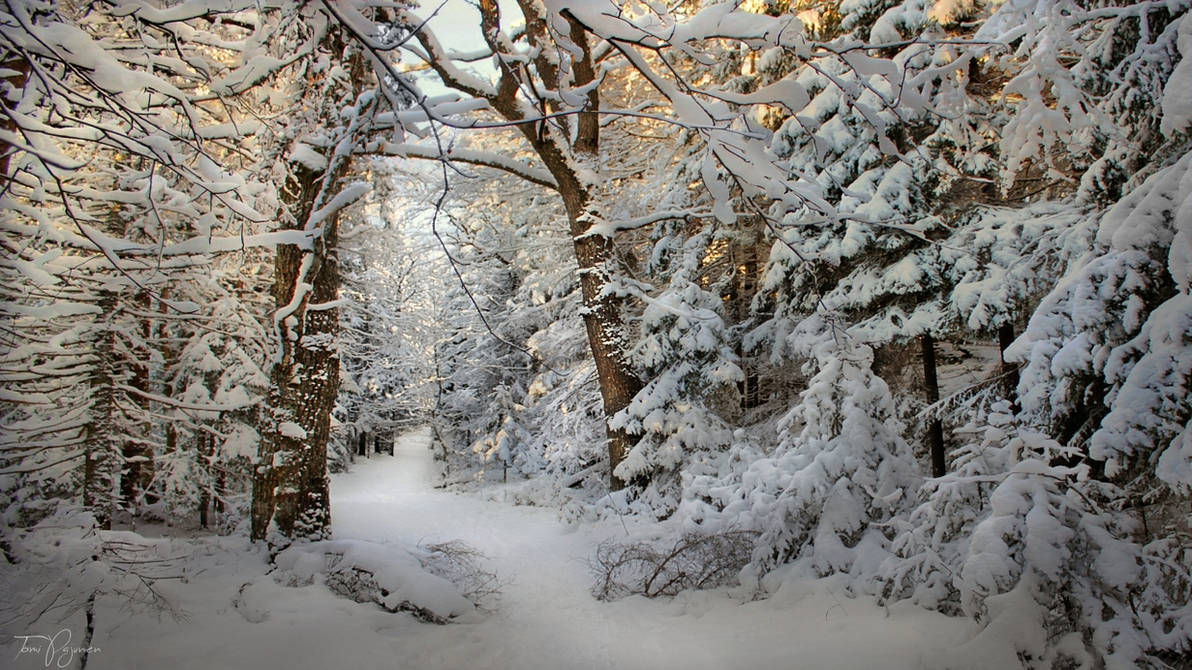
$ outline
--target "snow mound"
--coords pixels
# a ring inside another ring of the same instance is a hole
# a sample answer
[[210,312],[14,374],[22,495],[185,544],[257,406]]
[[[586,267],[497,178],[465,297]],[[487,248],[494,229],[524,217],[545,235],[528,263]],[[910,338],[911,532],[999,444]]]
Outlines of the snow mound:
[[311,584],[319,575],[330,589],[357,602],[374,602],[389,612],[409,612],[421,620],[441,624],[453,621],[471,621],[478,615],[476,605],[463,595],[458,587],[450,581],[429,571],[426,566],[431,553],[359,540],[330,540],[291,546],[277,555],[278,579],[291,585]]

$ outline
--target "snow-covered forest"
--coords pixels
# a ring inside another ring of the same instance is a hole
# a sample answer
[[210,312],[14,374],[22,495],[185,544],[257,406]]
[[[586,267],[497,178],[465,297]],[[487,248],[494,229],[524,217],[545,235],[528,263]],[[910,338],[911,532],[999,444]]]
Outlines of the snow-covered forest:
[[575,667],[1192,668],[1192,0],[446,0],[0,0],[0,491],[0,632],[12,667]]

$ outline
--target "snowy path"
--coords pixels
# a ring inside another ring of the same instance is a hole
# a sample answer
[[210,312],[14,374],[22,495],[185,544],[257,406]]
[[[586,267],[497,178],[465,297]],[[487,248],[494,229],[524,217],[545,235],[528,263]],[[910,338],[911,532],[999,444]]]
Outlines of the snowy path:
[[962,641],[968,625],[913,609],[899,610],[903,616],[889,617],[884,609],[836,595],[825,584],[811,585],[798,594],[792,588],[767,601],[742,604],[721,594],[695,593],[668,602],[635,597],[607,604],[591,598],[587,561],[600,537],[590,527],[570,528],[558,522],[555,510],[512,506],[434,489],[438,469],[428,449],[429,437],[425,432],[408,435],[398,442],[394,458],[381,456],[357,465],[354,472],[333,478],[332,497],[337,537],[416,544],[461,539],[483,552],[506,584],[496,612],[479,623],[424,628],[401,645],[418,668],[601,668],[887,668],[939,667],[938,645]]
[[640,629],[641,621],[610,622],[611,612],[587,593],[591,583],[585,562],[592,549],[592,538],[558,523],[555,510],[510,506],[434,489],[439,467],[431,458],[428,435],[424,432],[405,436],[397,445],[394,458],[379,456],[334,479],[332,497],[337,537],[381,541],[392,540],[409,545],[462,539],[489,557],[487,567],[497,573],[504,584],[497,611],[481,623],[427,629],[412,643],[414,654],[427,660],[425,667],[512,668],[560,667],[593,668],[660,667],[658,660],[640,657],[649,650],[618,649],[614,641]]
[[[400,438],[395,457],[379,456],[357,463],[353,472],[332,478],[333,526],[337,537],[409,546],[459,539],[482,551],[505,584],[494,612],[474,622],[437,626],[334,595],[321,583],[281,585],[269,571],[264,547],[249,545],[244,536],[212,537],[176,548],[191,553],[184,580],[158,583],[161,593],[182,610],[186,618],[174,620],[153,609],[128,612],[126,601],[108,597],[97,614],[96,647],[87,670],[223,670],[383,670],[695,670],[1000,669],[1018,666],[1008,649],[967,649],[962,646],[973,634],[972,624],[903,605],[886,609],[846,597],[828,581],[789,581],[767,600],[743,603],[725,593],[702,592],[654,602],[637,596],[606,604],[592,598],[586,561],[605,534],[623,533],[619,524],[565,526],[553,509],[514,506],[432,488],[438,478],[425,431]],[[34,653],[12,658],[16,670],[47,667]],[[81,633],[79,616],[60,624]]]

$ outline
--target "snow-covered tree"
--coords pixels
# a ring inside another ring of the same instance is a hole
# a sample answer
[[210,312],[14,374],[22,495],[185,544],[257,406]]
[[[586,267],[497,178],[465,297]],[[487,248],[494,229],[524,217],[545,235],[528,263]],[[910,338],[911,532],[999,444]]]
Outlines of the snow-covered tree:
[[[1016,394],[1021,410],[1015,418],[1008,403],[974,413],[962,447],[953,454],[956,472],[928,483],[895,544],[897,557],[886,562],[889,593],[946,609],[958,606],[989,625],[988,634],[1014,636],[1024,662],[1034,668],[1066,663],[1115,667],[1161,667],[1167,654],[1186,654],[1189,647],[1186,555],[1189,547],[1184,513],[1174,511],[1188,495],[1180,456],[1189,413],[1184,257],[1188,115],[1177,77],[1190,52],[1180,43],[1187,7],[1105,6],[1091,10],[1073,5],[1004,6],[981,30],[1017,35],[1025,46],[1000,63],[1016,72],[1016,87],[1054,92],[1054,97],[1028,95],[1011,107],[1013,141],[1004,141],[1006,180],[1019,179],[1046,164],[1050,181],[1070,184],[1080,205],[1041,203],[1020,211],[1024,214],[1055,207],[1054,213],[1011,225],[1010,233],[1043,224],[1054,229],[1028,245],[1007,248],[1017,265],[957,287],[955,305],[968,311],[969,322],[1004,318],[1005,306],[1026,300],[1032,311],[1025,333],[1006,351],[1008,359],[1025,362]],[[1052,284],[1035,307],[1030,295]],[[1045,247],[1056,250],[1056,261],[1039,257]]]
[[[227,49],[209,48],[190,39],[189,11],[160,14],[151,5],[126,4],[123,12],[101,11],[76,3],[21,2],[8,4],[0,18],[5,62],[22,74],[5,78],[3,146],[7,183],[3,194],[5,259],[14,274],[10,292],[13,382],[40,398],[35,404],[13,403],[4,432],[16,441],[34,439],[35,450],[17,449],[8,469],[26,476],[43,467],[77,471],[81,493],[102,525],[108,523],[116,506],[135,508],[152,478],[153,440],[161,435],[153,420],[154,406],[170,399],[160,394],[162,353],[154,341],[167,321],[199,312],[197,303],[168,298],[172,284],[187,281],[206,264],[202,256],[214,231],[238,228],[259,218],[254,208],[271,195],[261,184],[218,166],[242,131],[228,125],[229,107],[210,104],[203,89]],[[235,26],[208,27],[200,34],[234,38]],[[236,10],[210,8],[211,16]]]
[[661,274],[669,277],[667,286],[658,296],[643,296],[647,304],[642,317],[642,336],[630,354],[648,381],[624,410],[614,417],[610,424],[640,438],[618,467],[617,475],[641,490],[639,496],[657,515],[668,516],[679,502],[682,475],[698,473],[702,463],[727,448],[732,436],[728,424],[709,405],[716,392],[744,380],[727,339],[720,297],[700,284],[700,270],[713,236],[707,230],[682,241],[682,226],[675,226],[657,239],[651,265],[662,265]]
[[1192,157],[1187,153],[1176,163],[1160,170],[1126,196],[1101,219],[1096,239],[1102,250],[1057,287],[1035,313],[1027,330],[1011,353],[1027,361],[1020,387],[1026,416],[1070,443],[1085,445],[1090,457],[1105,463],[1107,476],[1116,478],[1155,474],[1170,488],[1189,487],[1187,456],[1180,451],[1192,407],[1188,401],[1189,368],[1186,305],[1188,290],[1186,213],[1191,206],[1186,195],[1192,167]]
[[[870,370],[872,352],[825,315],[807,319],[792,336],[790,346],[808,356],[811,378],[801,400],[781,419],[778,445],[773,453],[751,461],[727,486],[698,483],[691,490],[709,499],[702,505],[693,501],[686,513],[720,524],[759,531],[753,565],[758,574],[785,562],[796,561],[818,573],[853,572],[865,574],[875,571],[889,549],[888,522],[907,508],[921,480],[911,451],[901,434],[888,386]],[[719,511],[700,509],[709,503]]]
[[989,423],[967,427],[964,433],[972,437],[955,453],[956,468],[945,477],[929,481],[921,494],[925,501],[901,525],[909,531],[899,535],[894,544],[895,555],[883,563],[882,594],[889,598],[911,597],[926,606],[947,611],[961,610],[986,625],[981,634],[1013,640],[1025,667],[1051,668],[1064,663],[1118,667],[1162,667],[1161,654],[1187,650],[1189,642],[1186,557],[1189,549],[1178,540],[1137,541],[1138,522],[1120,507],[1122,493],[1114,485],[1092,479],[1089,464],[1067,465],[1078,452],[1014,421],[1007,401],[1001,401],[978,417]]

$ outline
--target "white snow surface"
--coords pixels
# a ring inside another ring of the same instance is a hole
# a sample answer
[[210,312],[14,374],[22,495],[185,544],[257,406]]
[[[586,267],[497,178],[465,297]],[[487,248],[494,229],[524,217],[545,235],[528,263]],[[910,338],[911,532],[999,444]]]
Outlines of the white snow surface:
[[[379,456],[356,464],[354,471],[331,478],[335,542],[347,546],[355,540],[401,548],[459,539],[483,552],[504,583],[501,597],[489,613],[440,627],[337,596],[318,580],[307,586],[286,586],[267,574],[265,551],[239,538],[200,538],[175,542],[193,552],[185,565],[186,583],[159,582],[159,589],[187,614],[182,622],[150,612],[129,612],[111,595],[100,601],[89,670],[132,668],[294,670],[309,668],[396,669],[695,669],[834,669],[1005,668],[1017,666],[1011,646],[983,637],[973,642],[977,629],[969,620],[942,616],[905,603],[885,608],[846,595],[838,579],[811,580],[778,571],[766,579],[772,595],[763,600],[732,590],[687,593],[673,599],[648,600],[637,596],[610,603],[593,599],[587,562],[599,540],[644,529],[615,518],[597,524],[565,525],[553,509],[505,505],[501,488],[463,494],[433,488],[439,477],[426,430],[398,439],[395,457]],[[8,668],[46,668],[44,657],[19,651],[10,637],[0,647]],[[20,634],[52,635],[60,628],[72,628],[74,645],[82,640],[83,619],[80,615]]]

